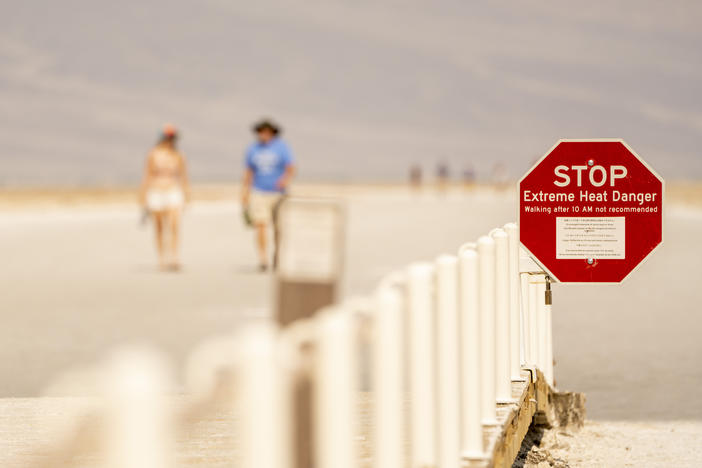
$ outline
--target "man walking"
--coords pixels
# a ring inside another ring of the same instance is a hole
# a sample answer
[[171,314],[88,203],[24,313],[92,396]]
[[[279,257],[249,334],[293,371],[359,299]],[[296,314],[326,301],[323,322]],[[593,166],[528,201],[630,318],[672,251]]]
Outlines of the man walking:
[[246,168],[242,188],[242,205],[248,212],[256,231],[256,237],[259,256],[259,267],[261,271],[267,271],[269,260],[267,245],[268,226],[273,222],[273,213],[287,190],[294,173],[293,157],[287,145],[279,136],[281,130],[279,126],[269,120],[262,120],[254,125],[253,130],[256,136],[256,141],[249,146],[246,152],[245,159]]

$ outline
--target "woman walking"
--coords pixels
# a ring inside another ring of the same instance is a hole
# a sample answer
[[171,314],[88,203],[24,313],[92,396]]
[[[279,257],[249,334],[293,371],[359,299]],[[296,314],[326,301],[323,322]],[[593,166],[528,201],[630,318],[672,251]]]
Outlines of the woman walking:
[[162,270],[178,270],[180,266],[178,256],[178,247],[180,220],[183,207],[190,197],[190,192],[185,160],[184,156],[176,149],[178,133],[175,127],[169,124],[164,127],[159,141],[148,155],[143,180],[140,191],[140,203],[153,219],[155,227],[157,248],[159,259],[159,265]]

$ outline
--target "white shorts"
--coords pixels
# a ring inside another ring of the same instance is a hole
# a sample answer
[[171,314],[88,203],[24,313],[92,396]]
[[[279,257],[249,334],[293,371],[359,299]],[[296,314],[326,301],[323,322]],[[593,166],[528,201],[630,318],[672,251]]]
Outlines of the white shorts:
[[146,204],[149,211],[156,212],[182,207],[184,203],[184,195],[182,190],[178,188],[173,188],[164,190],[160,189],[151,189],[147,191],[146,198]]
[[254,224],[270,224],[272,221],[273,211],[276,205],[282,197],[281,193],[274,192],[252,191],[250,195],[249,209],[249,213]]

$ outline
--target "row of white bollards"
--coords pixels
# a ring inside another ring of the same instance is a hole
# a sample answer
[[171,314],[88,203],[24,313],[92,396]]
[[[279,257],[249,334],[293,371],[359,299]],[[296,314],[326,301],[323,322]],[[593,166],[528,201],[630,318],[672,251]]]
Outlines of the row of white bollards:
[[[486,456],[483,444],[483,427],[497,424],[497,404],[513,404],[512,381],[523,381],[522,366],[539,368],[553,385],[551,314],[550,303],[546,304],[546,276],[540,271],[520,272],[520,253],[517,225],[510,223],[473,243],[463,245],[456,256],[441,255],[434,264],[414,264],[407,269],[405,281],[391,286],[384,285],[379,292],[375,320],[376,329],[374,350],[376,401],[376,468],[406,466],[400,441],[409,426],[409,467],[436,466],[440,468],[458,468],[463,459],[480,459]],[[398,368],[407,368],[410,395],[409,424],[404,423],[400,402],[405,394]],[[399,352],[408,349],[407,359]]]
[[[521,271],[518,227],[511,223],[461,247],[456,255],[442,255],[432,263],[417,263],[380,283],[369,312],[373,400],[373,467],[378,468],[459,468],[463,460],[485,458],[484,427],[497,424],[497,405],[514,403],[511,383],[523,379],[522,368],[539,368],[553,386],[552,323],[548,277],[541,271]],[[316,468],[357,468],[359,461],[356,444],[359,431],[359,379],[362,356],[358,311],[344,304],[324,309],[313,318],[281,331],[271,323],[261,322],[246,326],[237,334],[195,353],[188,371],[199,399],[212,392],[216,378],[210,376],[225,366],[233,375],[234,389],[229,396],[237,407],[241,464],[245,468],[294,468],[296,457],[295,384],[303,373],[313,386],[310,410],[312,454]],[[106,467],[168,468],[173,465],[173,420],[163,400],[167,375],[154,356],[126,353],[111,362],[106,381],[108,402],[107,421]],[[308,351],[299,351],[304,341]]]

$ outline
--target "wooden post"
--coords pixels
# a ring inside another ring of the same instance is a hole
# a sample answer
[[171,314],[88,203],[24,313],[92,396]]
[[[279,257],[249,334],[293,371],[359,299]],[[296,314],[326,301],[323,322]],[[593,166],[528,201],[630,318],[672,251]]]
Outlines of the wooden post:
[[311,317],[318,310],[334,303],[337,296],[338,285],[334,282],[324,283],[312,283],[303,281],[283,280],[278,278],[277,289],[277,322],[283,327],[289,325],[298,320]]
[[339,202],[332,200],[293,198],[284,200],[276,217],[279,240],[277,286],[277,320],[281,326],[285,326],[299,319],[311,317],[317,310],[333,303],[337,296],[343,261],[344,237],[344,212]]

